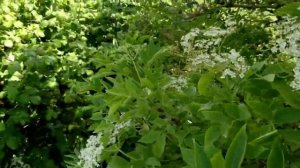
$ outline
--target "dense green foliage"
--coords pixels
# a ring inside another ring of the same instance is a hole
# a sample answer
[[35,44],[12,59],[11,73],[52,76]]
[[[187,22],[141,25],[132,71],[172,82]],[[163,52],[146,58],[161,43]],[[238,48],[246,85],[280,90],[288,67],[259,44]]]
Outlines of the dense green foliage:
[[258,1],[254,0],[168,1],[142,1],[46,0],[40,1],[28,0],[8,1],[1,2],[0,17],[0,167],[13,167],[54,168],[59,167],[82,168],[104,167],[117,168],[135,168],[152,167],[175,168],[237,168],[242,167],[295,168],[300,167],[300,59],[299,55],[300,51],[300,3],[291,1],[273,0]]

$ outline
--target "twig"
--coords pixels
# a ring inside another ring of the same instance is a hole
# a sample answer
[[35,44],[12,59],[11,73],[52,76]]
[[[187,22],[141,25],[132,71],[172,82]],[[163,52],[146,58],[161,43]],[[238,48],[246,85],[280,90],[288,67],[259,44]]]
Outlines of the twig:
[[281,6],[282,5],[277,4],[271,5],[262,5],[246,4],[228,4],[224,5],[221,5],[221,7],[237,8],[241,8],[254,9],[260,8],[261,9],[271,8],[275,9]]

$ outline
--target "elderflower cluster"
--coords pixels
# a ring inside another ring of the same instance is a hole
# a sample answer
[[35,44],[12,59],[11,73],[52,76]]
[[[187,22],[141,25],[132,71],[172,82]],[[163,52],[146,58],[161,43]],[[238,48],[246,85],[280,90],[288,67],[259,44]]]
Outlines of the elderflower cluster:
[[101,141],[102,133],[99,133],[99,134],[95,136],[95,135],[90,136],[88,140],[87,141],[86,147],[80,150],[80,153],[78,157],[81,160],[77,163],[84,168],[94,168],[98,166],[99,166],[99,162],[101,161],[101,157],[100,156],[103,151],[104,147],[103,143]]
[[290,84],[290,86],[296,90],[300,90],[300,60],[299,57],[296,61],[296,65],[293,71],[294,71],[294,79]]
[[121,132],[119,131],[125,128],[130,126],[131,124],[131,120],[128,120],[128,121],[120,123],[118,123],[116,124],[110,137],[110,143],[112,144],[116,143],[116,139],[117,135]]
[[269,47],[271,51],[273,54],[282,53],[292,56],[296,63],[296,65],[294,69],[293,68],[294,75],[294,79],[290,84],[290,86],[296,90],[300,90],[300,44],[299,46],[300,38],[300,24],[298,21],[297,23],[297,18],[289,17],[284,17],[284,21],[278,23],[273,25],[273,27],[277,28],[274,30],[274,40],[270,42],[270,46]]
[[225,69],[221,77],[222,78],[226,78],[224,77],[228,76],[232,78],[234,78],[236,77],[236,73],[234,72],[238,72],[240,78],[243,78],[246,72],[249,68],[250,67],[246,65],[244,57],[241,56],[239,52],[238,52],[234,49],[230,50],[230,53],[227,54],[227,57],[230,62],[230,63],[233,67],[233,70],[226,68],[228,69]]
[[181,42],[180,43],[184,50],[184,52],[188,52],[192,50],[193,49],[193,45],[192,44],[195,37],[197,37],[200,32],[200,29],[196,28],[192,29],[191,30],[188,34],[187,34],[181,38]]
[[300,39],[300,23],[297,23],[297,22],[296,18],[289,17],[285,17],[283,22],[280,22],[272,26],[276,28],[274,31],[274,39],[270,44],[271,52],[275,54],[278,53],[283,53],[294,56],[299,57],[300,49],[299,43]]
[[225,38],[236,30],[236,27],[239,23],[232,17],[228,17],[224,22],[225,28],[213,26],[210,27],[206,30],[192,29],[187,35],[183,36],[181,40],[181,44],[185,52],[192,56],[188,60],[188,65],[191,65],[188,68],[189,71],[196,70],[199,66],[201,69],[206,68],[210,68],[214,67],[218,65],[226,65],[225,69],[222,74],[221,78],[228,76],[232,78],[239,76],[241,78],[243,78],[245,73],[249,68],[246,64],[245,58],[241,56],[239,52],[234,49],[229,50],[229,52],[220,52],[220,48]]
[[20,156],[13,155],[12,160],[11,158],[11,163],[10,168],[30,168],[30,165],[23,162],[22,157]]
[[164,89],[169,88],[174,88],[178,91],[180,91],[184,88],[187,87],[187,78],[186,78],[182,76],[177,77],[179,78],[173,77],[171,77],[171,81],[166,85],[165,84]]

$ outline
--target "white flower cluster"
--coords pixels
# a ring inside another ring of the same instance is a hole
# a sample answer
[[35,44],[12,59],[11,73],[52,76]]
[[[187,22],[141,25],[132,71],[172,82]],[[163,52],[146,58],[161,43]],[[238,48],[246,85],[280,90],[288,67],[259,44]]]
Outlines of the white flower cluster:
[[233,78],[237,76],[236,75],[235,72],[239,72],[239,77],[242,78],[244,77],[245,73],[249,68],[250,67],[246,65],[244,57],[241,56],[239,52],[238,52],[234,49],[232,49],[228,55],[227,57],[230,62],[231,66],[232,64],[233,66],[234,71],[231,71],[233,70],[226,68],[221,77],[222,78],[226,78],[224,77],[229,76]]
[[166,85],[163,87],[164,89],[169,88],[174,88],[178,91],[182,91],[183,88],[187,87],[187,78],[183,76],[179,76],[178,78],[174,77],[171,77],[171,81]]
[[300,38],[300,24],[298,21],[297,23],[297,18],[287,17],[285,17],[283,22],[280,22],[271,26],[275,27],[274,34],[274,40],[270,43],[271,52],[275,54],[279,53],[283,53],[292,56],[296,63],[296,65],[294,69],[293,68],[294,75],[294,79],[290,84],[290,86],[296,90],[300,90],[300,44],[299,46]]
[[116,124],[110,137],[110,143],[112,144],[116,143],[116,139],[117,135],[121,132],[119,131],[125,128],[130,126],[131,124],[131,120],[128,120],[128,121],[120,123],[118,123]]
[[274,33],[274,37],[275,35],[274,41],[272,41],[270,46],[272,54],[273,53],[283,53],[294,56],[299,57],[300,49],[299,44],[298,44],[300,40],[300,23],[297,23],[297,18],[288,17],[284,17],[284,21],[271,25],[275,28]]
[[296,61],[296,65],[293,71],[294,71],[294,79],[290,84],[290,86],[296,90],[300,90],[300,60],[299,57]]
[[19,156],[13,155],[12,160],[11,158],[11,163],[10,168],[29,168],[32,167],[28,164],[24,163],[21,156]]
[[102,133],[100,133],[96,136],[94,135],[90,136],[88,140],[87,141],[86,147],[80,150],[80,153],[78,157],[80,160],[78,163],[78,165],[82,166],[84,168],[94,168],[98,166],[99,166],[99,162],[101,161],[101,156],[100,156],[103,151],[104,147],[103,143],[101,141]]
[[[186,53],[193,56],[188,59],[190,67],[188,67],[188,70],[194,70],[198,67],[205,68],[210,68],[220,64],[228,66],[224,71],[221,77],[224,78],[228,76],[233,78],[238,76],[243,78],[245,73],[249,68],[246,64],[245,59],[235,49],[231,49],[228,53],[221,53],[220,48],[224,39],[230,34],[234,32],[238,23],[232,17],[228,17],[224,22],[226,28],[222,28],[213,26],[209,27],[209,29],[205,30],[193,29],[186,35],[181,38],[181,45]],[[199,40],[195,39],[199,36]]]
[[191,29],[191,31],[187,34],[181,38],[181,42],[180,43],[184,50],[184,52],[188,52],[192,50],[193,48],[193,44],[192,46],[194,38],[198,36],[200,32],[201,31],[197,28],[193,28],[195,29]]

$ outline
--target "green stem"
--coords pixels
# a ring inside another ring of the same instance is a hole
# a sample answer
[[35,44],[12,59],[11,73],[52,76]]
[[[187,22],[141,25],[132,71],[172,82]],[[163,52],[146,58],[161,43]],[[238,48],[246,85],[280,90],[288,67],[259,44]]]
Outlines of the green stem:
[[139,160],[135,158],[131,156],[130,156],[121,150],[119,150],[120,153],[132,160]]

